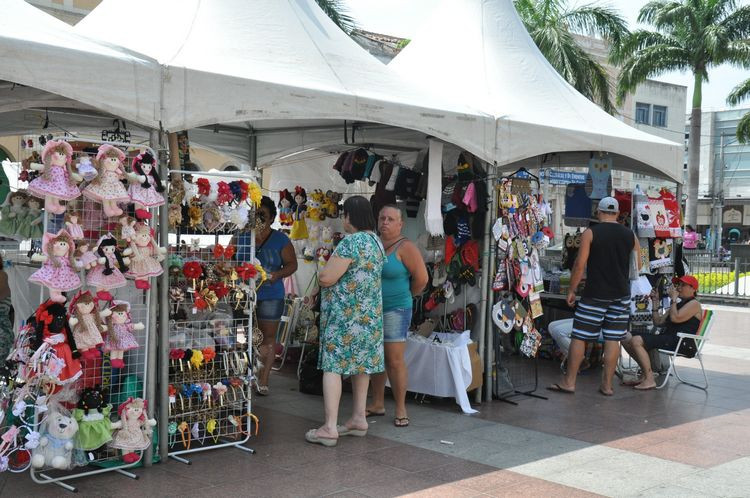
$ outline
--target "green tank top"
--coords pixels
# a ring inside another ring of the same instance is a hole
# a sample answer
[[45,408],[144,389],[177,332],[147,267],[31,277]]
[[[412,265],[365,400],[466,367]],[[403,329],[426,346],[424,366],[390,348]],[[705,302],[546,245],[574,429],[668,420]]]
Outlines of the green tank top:
[[408,270],[405,266],[397,257],[398,246],[403,243],[403,239],[388,256],[382,270],[382,286],[383,312],[404,308],[412,308],[412,298],[410,286],[411,284],[410,280],[411,276]]

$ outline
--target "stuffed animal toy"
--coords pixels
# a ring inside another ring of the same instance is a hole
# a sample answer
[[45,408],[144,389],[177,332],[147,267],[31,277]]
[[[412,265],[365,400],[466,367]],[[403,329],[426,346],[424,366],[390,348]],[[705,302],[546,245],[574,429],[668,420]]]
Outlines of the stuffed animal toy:
[[78,430],[78,424],[75,419],[62,413],[56,408],[50,408],[47,416],[42,423],[40,432],[41,436],[38,446],[33,449],[32,466],[38,469],[48,467],[61,470],[70,468],[75,436]]
[[319,224],[316,223],[311,225],[308,231],[308,238],[311,243],[314,243],[318,241],[320,237],[321,228]]
[[106,331],[106,328],[102,321],[112,313],[107,309],[100,312],[96,301],[90,291],[78,292],[71,302],[69,307],[71,316],[68,321],[74,337],[76,344],[84,359],[94,359],[100,357],[101,354],[97,347],[103,345],[103,335]]
[[86,388],[82,391],[76,408],[73,412],[73,418],[78,422],[78,430],[74,442],[74,448],[81,450],[88,451],[97,449],[112,440],[112,425],[110,420],[111,404],[105,404],[103,393],[99,385],[92,388]]
[[330,218],[339,218],[339,204],[343,196],[339,193],[330,190],[325,193],[326,201],[326,215]]
[[309,263],[315,261],[315,251],[312,246],[308,245],[306,245],[303,249],[303,258],[305,262]]
[[292,205],[293,201],[292,196],[288,189],[285,189],[279,192],[280,198],[278,205],[279,211],[279,221],[282,226],[287,227],[292,226],[294,221],[293,210]]
[[127,178],[133,182],[138,177],[126,176],[123,166],[125,155],[121,150],[109,144],[102,144],[98,150],[95,161],[98,173],[95,179],[84,188],[83,195],[88,198],[102,203],[103,213],[108,217],[119,216],[123,214],[123,210],[117,206],[117,202],[130,202],[130,197],[122,182]]
[[139,458],[135,451],[143,450],[149,447],[151,443],[151,435],[156,424],[156,420],[147,418],[147,402],[140,398],[128,398],[125,402],[120,405],[118,409],[120,420],[112,424],[113,428],[117,429],[110,445],[111,447],[121,449],[123,454],[123,461],[126,463],[135,463]]
[[24,239],[32,239],[34,240],[41,239],[43,235],[43,230],[44,212],[41,208],[43,202],[38,198],[30,195],[27,200],[27,211],[25,216],[19,223],[19,227],[15,234]]
[[79,267],[73,256],[75,252],[75,244],[72,238],[64,228],[56,234],[48,233],[44,234],[42,245],[42,254],[34,254],[31,260],[44,262],[42,267],[31,275],[29,281],[42,285],[48,288],[50,292],[50,300],[62,303],[66,301],[66,297],[61,294],[80,287],[81,281],[75,270]]
[[146,290],[150,288],[149,278],[163,274],[163,269],[160,262],[164,260],[167,251],[166,248],[159,247],[153,237],[153,230],[148,226],[140,222],[135,225],[135,236],[130,242],[130,247],[132,251],[129,263],[130,267],[125,276],[129,278],[135,279],[135,285],[137,289]]
[[14,238],[16,234],[22,226],[22,222],[25,220],[28,209],[26,204],[28,199],[27,194],[21,191],[16,191],[9,194],[6,198],[5,202],[0,210],[0,234],[9,238]]
[[157,170],[158,166],[157,161],[148,151],[140,154],[133,159],[132,166],[133,172],[138,175],[139,183],[130,184],[129,191],[130,198],[135,205],[135,215],[140,219],[150,219],[151,215],[147,209],[160,206],[166,203],[163,195],[164,189]]
[[96,245],[95,252],[98,257],[96,265],[87,275],[87,285],[96,287],[97,293],[97,297],[101,300],[110,300],[111,296],[107,291],[125,286],[127,282],[122,272],[128,272],[129,258],[125,257],[123,252],[117,247],[117,241],[111,234],[107,234],[99,239]]
[[325,220],[325,213],[322,209],[323,202],[325,198],[324,193],[320,190],[316,189],[310,196],[307,207],[307,215],[308,219],[312,222],[317,222]]
[[128,302],[115,300],[110,308],[111,314],[107,319],[107,333],[103,348],[105,352],[110,353],[110,362],[113,368],[122,368],[126,365],[123,360],[124,352],[139,347],[138,343],[132,331],[145,329],[144,324],[139,322],[134,324],[132,322],[130,312],[131,308]]
[[319,266],[323,266],[327,263],[330,258],[331,252],[329,248],[325,247],[319,247],[316,252],[317,257]]
[[32,163],[31,168],[43,172],[29,184],[29,192],[37,197],[45,199],[45,211],[60,215],[65,212],[66,207],[60,204],[60,200],[70,201],[80,196],[81,192],[76,183],[82,181],[82,177],[72,171],[71,163],[73,151],[71,145],[65,141],[49,140],[44,147],[41,158],[43,164]]

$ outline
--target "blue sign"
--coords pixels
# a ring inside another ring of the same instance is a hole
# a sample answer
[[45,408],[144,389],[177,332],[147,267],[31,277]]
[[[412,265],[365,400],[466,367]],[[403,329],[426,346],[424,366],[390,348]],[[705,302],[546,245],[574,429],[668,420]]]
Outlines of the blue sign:
[[[549,184],[554,185],[562,185],[572,183],[586,183],[587,179],[587,173],[576,172],[572,171],[556,170],[541,169],[539,174],[540,180],[548,180]],[[514,175],[518,178],[530,178],[529,174],[525,171],[520,171]]]

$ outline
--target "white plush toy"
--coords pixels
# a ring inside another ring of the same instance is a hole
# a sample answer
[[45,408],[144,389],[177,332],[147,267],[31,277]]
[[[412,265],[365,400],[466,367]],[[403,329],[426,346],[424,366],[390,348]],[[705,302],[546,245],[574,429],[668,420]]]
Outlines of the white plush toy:
[[51,408],[49,414],[43,422],[39,444],[33,451],[32,464],[33,468],[42,468],[46,466],[61,470],[70,468],[72,452],[74,445],[73,441],[78,429],[78,425],[75,419]]

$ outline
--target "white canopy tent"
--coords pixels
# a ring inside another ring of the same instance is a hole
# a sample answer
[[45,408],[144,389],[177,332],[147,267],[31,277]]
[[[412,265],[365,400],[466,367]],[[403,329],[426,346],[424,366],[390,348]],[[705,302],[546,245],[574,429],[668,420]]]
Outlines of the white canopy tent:
[[[497,123],[496,146],[493,157],[499,166],[540,166],[543,155],[557,153],[553,165],[585,165],[590,152],[612,152],[615,168],[669,179],[682,183],[683,146],[637,130],[606,113],[571,87],[547,61],[531,39],[514,8],[512,0],[444,0],[420,34],[388,65],[397,72],[414,81],[427,81],[448,98],[464,102],[494,117]],[[564,152],[579,152],[572,156]]]

